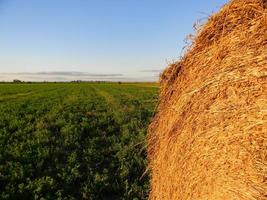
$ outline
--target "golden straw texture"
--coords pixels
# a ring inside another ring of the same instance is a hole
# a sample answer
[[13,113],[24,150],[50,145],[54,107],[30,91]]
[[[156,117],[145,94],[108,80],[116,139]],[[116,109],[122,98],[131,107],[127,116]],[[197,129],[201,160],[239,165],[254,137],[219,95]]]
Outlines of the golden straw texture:
[[148,150],[150,166],[152,174],[150,200],[238,200],[262,200],[267,199],[267,0],[232,0],[217,13],[210,17],[207,23],[201,27],[188,51],[180,61],[169,66],[161,76],[161,83],[160,104],[149,130],[148,139]]

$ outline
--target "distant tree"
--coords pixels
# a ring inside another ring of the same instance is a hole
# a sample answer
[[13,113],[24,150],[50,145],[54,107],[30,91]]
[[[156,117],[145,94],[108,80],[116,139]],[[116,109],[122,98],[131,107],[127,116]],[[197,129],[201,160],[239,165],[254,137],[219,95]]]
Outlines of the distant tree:
[[16,79],[15,80],[14,78],[13,83],[21,83],[23,81]]

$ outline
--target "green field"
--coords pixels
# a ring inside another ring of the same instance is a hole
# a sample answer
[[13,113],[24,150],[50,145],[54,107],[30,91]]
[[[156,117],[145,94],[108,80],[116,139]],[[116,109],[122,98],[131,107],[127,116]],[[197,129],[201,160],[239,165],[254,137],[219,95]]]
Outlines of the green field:
[[145,173],[147,164],[145,146],[145,140],[147,128],[156,106],[158,89],[157,84],[144,83],[140,84],[96,83],[49,83],[45,84],[0,84],[0,199],[127,199],[147,199],[149,174]]

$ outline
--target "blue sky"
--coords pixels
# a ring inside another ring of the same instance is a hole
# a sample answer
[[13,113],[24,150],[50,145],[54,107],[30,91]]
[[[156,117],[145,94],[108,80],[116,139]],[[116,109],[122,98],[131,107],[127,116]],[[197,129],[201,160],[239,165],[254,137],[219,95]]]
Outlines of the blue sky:
[[202,1],[194,0],[96,0],[0,0],[0,80],[11,80],[16,77],[26,80],[61,80],[84,79],[136,80],[156,80],[159,72],[166,67],[167,63],[179,59],[182,49],[185,45],[184,40],[187,35],[194,32],[192,26],[197,20],[207,18],[212,12],[217,11],[227,0],[206,0]]

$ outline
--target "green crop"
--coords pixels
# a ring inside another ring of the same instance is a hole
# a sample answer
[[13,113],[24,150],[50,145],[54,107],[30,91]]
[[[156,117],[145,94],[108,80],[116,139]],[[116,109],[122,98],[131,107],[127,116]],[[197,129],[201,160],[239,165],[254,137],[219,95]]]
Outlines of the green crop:
[[147,199],[149,175],[145,173],[147,166],[145,143],[146,131],[154,111],[157,100],[158,86],[151,84],[127,84],[105,83],[83,83],[77,84],[63,83],[55,84],[0,84],[0,199],[139,199]]

